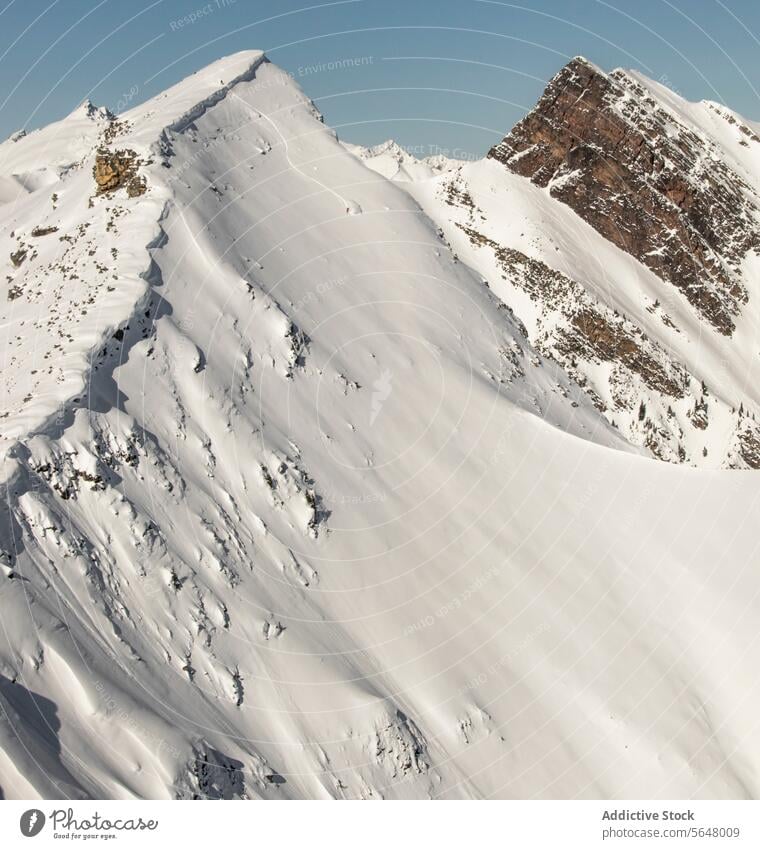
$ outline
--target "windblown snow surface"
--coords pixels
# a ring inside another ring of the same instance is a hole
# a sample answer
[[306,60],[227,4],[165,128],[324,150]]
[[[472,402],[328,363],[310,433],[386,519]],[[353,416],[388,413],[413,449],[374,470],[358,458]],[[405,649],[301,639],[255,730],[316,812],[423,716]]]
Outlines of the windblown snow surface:
[[[87,104],[62,122],[0,145],[0,242],[7,269],[2,300],[2,512],[0,516],[0,796],[18,797],[177,798],[746,797],[760,793],[756,657],[760,616],[756,472],[697,469],[655,461],[612,426],[573,379],[533,348],[520,321],[478,273],[455,256],[414,197],[343,147],[290,77],[253,51],[222,60],[117,119]],[[124,189],[97,194],[92,170],[99,150],[132,151],[147,189],[131,198]]]

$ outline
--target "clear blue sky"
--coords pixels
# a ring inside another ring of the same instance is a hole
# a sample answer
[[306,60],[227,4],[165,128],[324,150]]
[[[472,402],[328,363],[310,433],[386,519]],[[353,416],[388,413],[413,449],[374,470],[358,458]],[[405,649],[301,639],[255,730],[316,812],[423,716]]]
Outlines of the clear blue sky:
[[[21,127],[33,128],[64,116],[86,97],[115,110],[138,103],[222,55],[249,48],[264,48],[273,62],[290,71],[344,139],[366,144],[392,137],[409,146],[481,155],[534,104],[549,77],[573,55],[583,54],[605,68],[635,67],[691,99],[719,100],[750,118],[760,121],[760,0],[524,0],[515,4],[493,0],[349,0],[327,3],[322,0],[120,0],[0,0],[0,139]],[[329,63],[358,60],[341,69],[329,69]],[[203,9],[194,22],[179,20]]]

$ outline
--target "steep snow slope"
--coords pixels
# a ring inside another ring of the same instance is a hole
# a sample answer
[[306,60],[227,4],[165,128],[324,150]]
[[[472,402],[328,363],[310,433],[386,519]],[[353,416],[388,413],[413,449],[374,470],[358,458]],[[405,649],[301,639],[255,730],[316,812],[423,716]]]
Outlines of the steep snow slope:
[[115,120],[108,111],[86,103],[61,122],[0,145],[0,178],[6,187],[13,181],[20,189],[1,207],[0,250],[8,258],[4,297],[0,298],[0,329],[3,346],[1,390],[3,411],[0,453],[5,453],[10,441],[50,421],[61,421],[67,403],[88,393],[88,374],[99,369],[101,359],[112,357],[101,345],[146,306],[148,260],[145,249],[159,233],[158,221],[171,194],[157,180],[146,197],[115,197],[110,193],[97,195],[98,185],[93,178],[96,149],[124,151],[150,166],[160,135],[171,121],[179,126],[191,120],[199,104],[211,104],[224,95],[226,87],[255,72],[250,59],[224,61],[191,77],[192,81],[156,98],[148,107]]
[[[408,166],[396,177],[442,228],[456,253],[486,277],[496,293],[525,323],[531,341],[584,384],[597,405],[632,443],[647,447],[656,457],[706,467],[757,467],[760,463],[760,431],[757,424],[760,314],[756,295],[760,266],[760,139],[751,123],[713,103],[691,104],[638,74],[617,71],[608,76],[583,59],[575,59],[552,80],[535,110],[480,162],[462,164],[432,179]],[[370,169],[386,174],[384,157],[364,154]]]
[[[81,263],[92,249],[118,250],[110,265],[121,301],[96,306],[91,340],[73,332],[71,379],[51,388],[37,417],[13,411],[4,471],[0,592],[0,793],[5,796],[191,797],[755,796],[759,750],[753,653],[759,610],[753,473],[709,473],[659,464],[637,455],[558,366],[535,352],[507,308],[437,237],[435,226],[399,186],[368,171],[335,137],[291,79],[254,52],[221,61],[115,122],[54,191],[72,207],[57,232],[110,211],[98,246],[77,245]],[[126,183],[93,197],[96,156],[108,165],[118,151],[133,151],[140,164]],[[43,276],[50,251],[21,265],[44,296],[58,278]],[[22,220],[37,221],[50,200],[47,187]],[[12,303],[32,313],[36,304],[24,293]]]

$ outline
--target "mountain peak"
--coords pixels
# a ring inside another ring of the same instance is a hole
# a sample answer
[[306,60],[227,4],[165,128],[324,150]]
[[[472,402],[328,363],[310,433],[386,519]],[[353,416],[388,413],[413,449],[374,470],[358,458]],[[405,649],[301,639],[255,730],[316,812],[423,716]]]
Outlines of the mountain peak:
[[89,98],[85,98],[66,118],[66,120],[74,119],[75,120],[88,119],[93,121],[104,120],[111,120],[115,117],[108,108],[104,106],[96,106]]
[[219,59],[192,73],[145,103],[136,106],[124,114],[130,120],[139,121],[147,118],[147,125],[159,130],[165,126],[176,132],[182,131],[208,109],[220,102],[239,84],[252,81],[262,65],[270,63],[262,50],[245,50]]
[[[736,250],[753,227],[730,229],[759,180],[748,176],[742,202],[724,150],[666,104],[665,94],[573,59],[491,160],[452,164],[427,146],[386,143],[361,162],[348,152],[292,79],[257,50],[217,61],[109,123],[91,105],[5,149],[0,160],[1,345],[0,535],[0,796],[7,798],[408,798],[572,795],[587,786],[606,798],[758,795],[758,757],[724,755],[724,742],[752,735],[752,714],[733,711],[756,679],[752,652],[736,652],[760,627],[754,570],[756,481],[749,475],[704,474],[645,461],[642,455],[702,466],[760,468],[760,373],[751,303],[734,338],[720,335],[676,286],[691,273],[730,313],[732,293],[710,277],[712,256],[725,266],[729,285],[742,279],[717,252],[729,236]],[[741,125],[709,113],[736,152],[757,155]],[[580,734],[590,703],[631,721],[599,724],[600,734]],[[664,636],[677,633],[690,652],[651,636],[653,613]],[[694,721],[694,707],[711,696],[710,722]]]
[[537,105],[488,155],[563,201],[602,234],[680,290],[699,315],[724,335],[732,335],[741,306],[747,301],[747,291],[735,270],[752,247],[760,243],[756,201],[748,198],[746,181],[722,160],[716,147],[683,111],[678,115],[668,104],[667,90],[659,94],[628,72],[604,73],[578,57],[565,66],[549,83]]
[[605,77],[607,76],[606,72],[600,67],[584,56],[580,55],[576,55],[565,65],[558,74],[558,75],[565,71],[571,70],[572,71],[582,70],[587,73],[590,72]]

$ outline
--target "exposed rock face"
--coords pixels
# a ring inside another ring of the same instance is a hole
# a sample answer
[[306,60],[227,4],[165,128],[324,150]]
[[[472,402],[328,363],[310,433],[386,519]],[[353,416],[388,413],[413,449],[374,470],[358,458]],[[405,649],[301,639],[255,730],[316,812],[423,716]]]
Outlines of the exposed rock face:
[[685,370],[670,360],[666,352],[646,337],[639,328],[589,296],[580,284],[517,250],[503,246],[467,227],[459,224],[475,245],[491,247],[511,282],[526,291],[532,300],[541,302],[555,318],[559,312],[565,320],[562,325],[553,324],[552,329],[544,331],[534,340],[542,353],[558,361],[572,374],[576,370],[572,363],[580,358],[616,364],[630,375],[637,375],[648,388],[674,398],[683,398],[688,380]]
[[39,227],[39,226],[32,229],[31,234],[32,237],[40,237],[49,235],[54,233],[58,231],[58,226],[53,226]]
[[[574,59],[556,75],[535,107],[482,162],[454,163],[427,178],[411,162],[398,180],[438,225],[454,254],[481,273],[485,282],[521,322],[532,345],[563,368],[626,439],[662,460],[712,468],[760,468],[760,366],[753,343],[749,351],[746,329],[759,321],[756,283],[760,253],[760,133],[756,125],[712,102],[691,103],[636,72],[614,71],[608,75],[583,59]],[[372,151],[361,157],[372,167]],[[374,171],[388,173],[382,160]]]
[[143,194],[147,188],[144,178],[139,177],[137,172],[140,162],[136,154],[133,150],[126,149],[114,151],[102,150],[97,154],[93,174],[97,187],[97,194],[109,193],[125,186],[128,196],[133,197]]
[[14,268],[18,268],[22,265],[25,260],[27,256],[27,251],[23,249],[19,249],[11,254],[10,257],[12,264]]
[[743,420],[737,430],[736,443],[740,462],[734,464],[739,467],[745,466],[752,469],[760,469],[760,430],[754,420]]
[[[645,446],[659,459],[680,462],[682,431],[669,405],[686,398],[692,380],[684,366],[673,359],[666,349],[648,336],[639,326],[590,295],[581,284],[518,250],[502,245],[467,225],[457,223],[475,248],[492,251],[504,280],[524,291],[539,308],[534,332],[527,335],[541,353],[557,362],[573,377],[611,422],[630,422],[625,434],[633,443]],[[659,399],[660,404],[650,404],[644,415],[637,415],[643,397]],[[603,386],[595,375],[598,364],[608,367]],[[692,425],[699,427],[702,419],[696,415]],[[698,414],[702,416],[702,408],[697,404]]]
[[[748,296],[737,268],[748,251],[760,247],[760,236],[756,216],[760,201],[754,188],[728,166],[710,140],[682,124],[676,115],[655,101],[635,79],[622,70],[606,75],[586,61],[577,57],[555,76],[537,105],[489,155],[540,186],[549,188],[552,196],[567,204],[606,238],[641,261],[664,280],[676,285],[702,317],[724,335],[733,333],[736,317]],[[759,144],[756,135],[746,127],[746,144]]]

